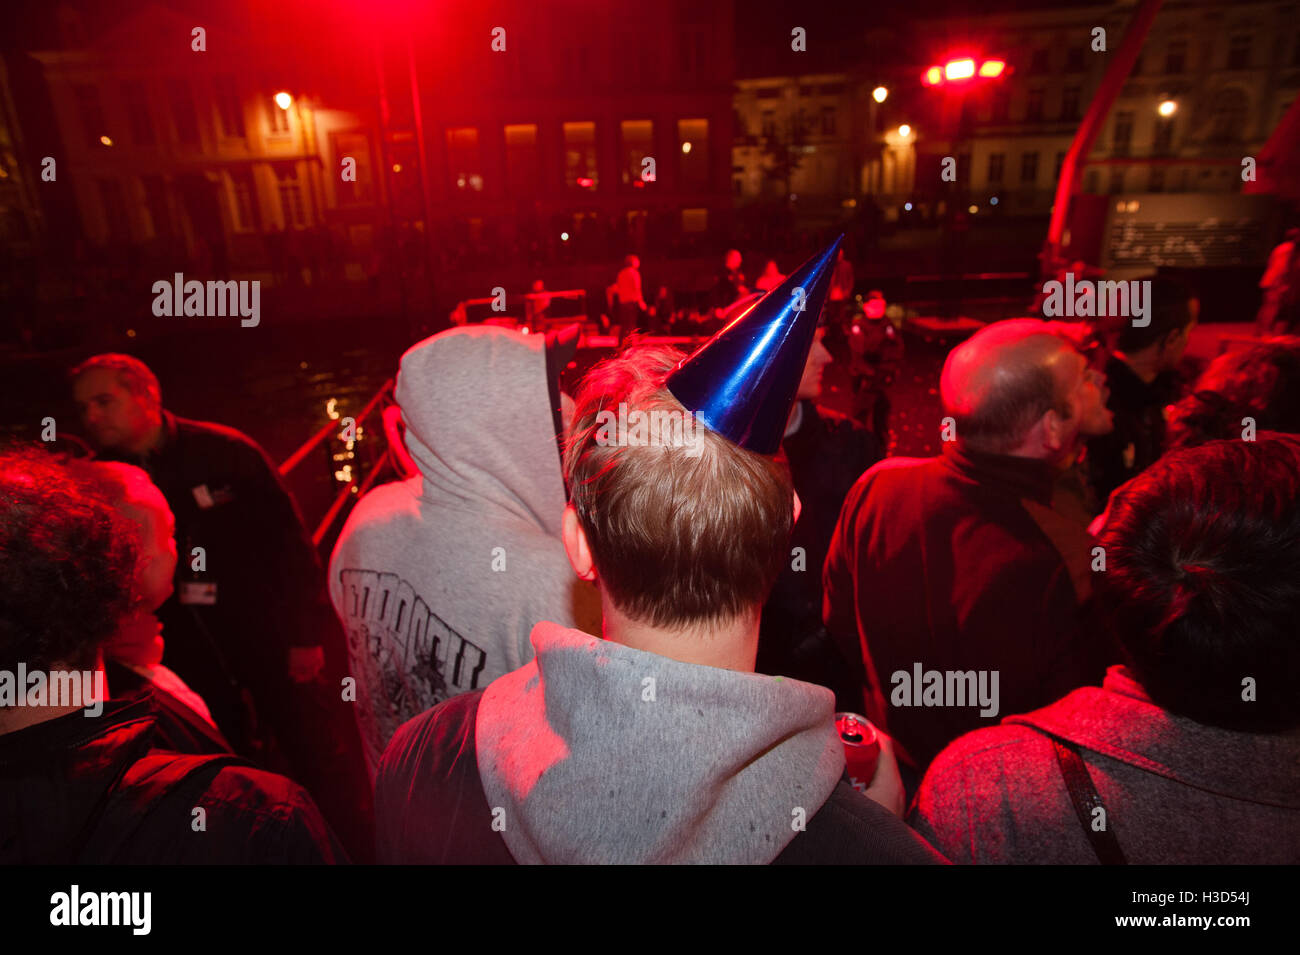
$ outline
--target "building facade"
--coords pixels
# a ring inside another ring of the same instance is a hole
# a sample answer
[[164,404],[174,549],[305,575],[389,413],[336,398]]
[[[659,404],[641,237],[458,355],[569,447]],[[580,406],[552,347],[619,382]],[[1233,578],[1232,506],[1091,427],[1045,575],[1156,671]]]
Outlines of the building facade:
[[[1240,192],[1243,158],[1259,152],[1300,88],[1300,24],[1295,20],[1296,4],[1289,2],[1170,1],[1158,13],[1138,60],[1085,162],[1083,193]],[[966,19],[952,25],[952,33],[979,38],[985,54],[1004,57],[1013,71],[966,106],[962,137],[954,143],[965,163],[971,201],[986,209],[995,195],[1004,214],[1046,215],[1052,205],[1061,163],[1136,5],[1131,0],[1103,6],[1066,8]],[[1104,31],[1105,51],[1098,50],[1098,28]]]
[[613,258],[630,251],[667,251],[726,230],[730,208],[732,4],[727,0],[624,9],[569,0],[545,6],[513,0],[458,11],[454,19],[414,10],[384,11],[355,28],[341,15],[324,27],[310,4],[234,5],[229,22],[205,17],[201,42],[190,19],[156,4],[124,12],[111,28],[83,23],[74,4],[59,8],[59,41],[29,53],[42,69],[59,138],[58,180],[73,196],[82,241],[95,249],[132,248],[134,257],[182,254],[222,269],[283,271],[325,256],[356,279],[371,269],[375,256],[421,244],[407,241],[420,231],[430,235],[435,267],[524,257],[545,260],[567,250]]

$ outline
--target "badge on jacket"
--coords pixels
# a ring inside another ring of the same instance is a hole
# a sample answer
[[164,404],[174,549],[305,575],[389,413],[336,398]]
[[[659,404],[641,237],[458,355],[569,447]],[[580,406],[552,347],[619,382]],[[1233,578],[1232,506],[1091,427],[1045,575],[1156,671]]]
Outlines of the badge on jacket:
[[210,490],[206,484],[201,484],[190,489],[200,509],[209,509],[218,505],[227,503],[235,498],[231,487],[218,488],[214,491]]
[[181,605],[215,605],[217,601],[217,584],[213,582],[195,582],[191,581],[181,583],[178,596]]

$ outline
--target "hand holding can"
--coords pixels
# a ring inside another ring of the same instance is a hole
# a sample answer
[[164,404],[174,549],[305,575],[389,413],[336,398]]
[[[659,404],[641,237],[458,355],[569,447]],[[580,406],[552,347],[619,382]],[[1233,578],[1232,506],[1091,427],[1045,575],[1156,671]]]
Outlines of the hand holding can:
[[876,728],[864,717],[856,713],[842,712],[836,714],[836,725],[845,750],[846,763],[850,781],[854,788],[865,794],[874,777],[880,754],[880,742]]

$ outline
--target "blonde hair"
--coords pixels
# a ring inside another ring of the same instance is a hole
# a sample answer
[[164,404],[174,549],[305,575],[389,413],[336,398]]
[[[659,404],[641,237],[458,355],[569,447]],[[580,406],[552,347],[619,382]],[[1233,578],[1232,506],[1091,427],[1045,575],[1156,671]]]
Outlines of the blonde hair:
[[784,563],[793,519],[793,490],[787,468],[774,458],[747,451],[699,424],[692,444],[612,442],[601,440],[601,423],[623,405],[632,411],[690,416],[665,387],[666,378],[684,356],[679,350],[663,346],[633,346],[618,356],[592,368],[580,389],[563,460],[573,503],[586,537],[601,585],[616,607],[630,618],[656,627],[709,626],[761,608]]

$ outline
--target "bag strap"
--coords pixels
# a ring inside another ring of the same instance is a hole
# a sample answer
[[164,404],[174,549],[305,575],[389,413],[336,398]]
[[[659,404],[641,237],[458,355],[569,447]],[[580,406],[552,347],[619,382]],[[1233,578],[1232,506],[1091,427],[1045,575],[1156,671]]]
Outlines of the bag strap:
[[1104,865],[1126,865],[1127,861],[1112,828],[1107,813],[1105,828],[1099,831],[1092,826],[1094,811],[1100,807],[1105,814],[1105,808],[1089,774],[1084,760],[1074,745],[1053,737],[1051,741],[1072,803],[1085,836],[1098,859]]

